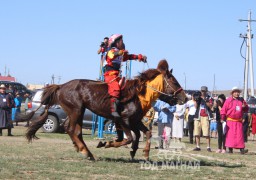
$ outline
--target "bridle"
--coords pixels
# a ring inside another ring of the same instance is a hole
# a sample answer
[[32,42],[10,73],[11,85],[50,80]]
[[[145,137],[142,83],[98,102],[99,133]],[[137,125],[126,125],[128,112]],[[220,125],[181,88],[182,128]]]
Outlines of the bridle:
[[167,84],[166,89],[169,87],[174,91],[173,95],[175,98],[177,94],[178,95],[183,89],[180,87],[179,89],[175,90],[167,81],[165,77],[164,76],[164,80],[166,84]]
[[167,85],[165,88],[166,90],[169,86],[174,92],[173,94],[168,94],[158,90],[155,88],[149,85],[147,85],[145,86],[153,90],[154,91],[155,91],[163,95],[164,95],[168,96],[172,98],[176,98],[180,100],[182,102],[183,102],[182,100],[177,97],[177,96],[183,89],[180,87],[179,89],[175,90],[168,82],[164,76],[164,80]]

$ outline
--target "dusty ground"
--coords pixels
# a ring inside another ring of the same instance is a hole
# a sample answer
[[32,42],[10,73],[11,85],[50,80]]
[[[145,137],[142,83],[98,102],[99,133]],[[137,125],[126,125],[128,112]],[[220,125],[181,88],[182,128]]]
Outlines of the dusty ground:
[[[154,149],[155,143],[153,139],[150,157],[150,161],[144,161],[142,149],[145,145],[144,141],[140,144],[140,148],[137,153],[134,161],[131,161],[129,154],[130,148],[127,148],[97,149],[96,146],[99,141],[90,135],[90,131],[86,130],[83,136],[89,148],[97,157],[98,161],[91,161],[87,160],[80,154],[75,152],[72,144],[67,134],[47,134],[40,131],[37,134],[40,139],[35,141],[29,145],[24,137],[26,128],[21,125],[13,129],[14,137],[8,137],[6,130],[3,131],[4,136],[0,137],[0,179],[114,179],[171,179],[242,179],[247,178],[254,179],[256,176],[255,166],[256,142],[249,141],[246,145],[249,150],[249,154],[241,155],[237,149],[234,154],[217,154],[213,152],[210,153],[206,151],[206,144],[204,139],[202,139],[201,152],[193,152],[194,145],[189,145],[187,136],[182,141],[184,144],[182,151],[178,147],[176,150],[172,149],[161,151]],[[217,140],[212,138],[212,148],[215,152],[217,145]],[[107,138],[111,139],[112,135]]]

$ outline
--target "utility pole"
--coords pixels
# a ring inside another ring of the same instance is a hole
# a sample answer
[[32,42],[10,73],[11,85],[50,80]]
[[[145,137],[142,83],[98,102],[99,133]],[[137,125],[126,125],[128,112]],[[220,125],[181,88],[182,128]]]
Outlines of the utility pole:
[[54,84],[55,82],[55,78],[58,78],[58,85],[60,83],[61,77],[62,76],[54,76],[54,73],[51,77],[52,81],[51,79],[51,84]]
[[183,75],[184,73],[184,86],[185,84],[184,89],[185,91],[186,89],[186,75],[184,71]]
[[247,99],[248,97],[248,93],[247,95],[248,89],[248,70],[250,67],[250,80],[251,92],[251,96],[254,96],[254,76],[253,65],[252,48],[252,44],[251,40],[253,37],[253,35],[251,33],[251,22],[256,22],[256,20],[251,20],[251,11],[249,11],[248,16],[248,20],[239,19],[240,23],[241,22],[245,21],[248,22],[247,30],[247,34],[245,35],[244,36],[240,34],[240,37],[245,38],[246,38],[247,41],[246,46],[246,55],[244,75],[244,99]]
[[214,75],[213,79],[214,77],[213,81],[213,85],[212,96],[214,95],[216,89],[215,86],[215,73]]

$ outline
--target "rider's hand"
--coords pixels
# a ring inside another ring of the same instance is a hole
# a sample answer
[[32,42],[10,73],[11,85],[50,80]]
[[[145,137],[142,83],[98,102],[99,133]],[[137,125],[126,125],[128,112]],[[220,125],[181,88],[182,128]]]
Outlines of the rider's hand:
[[147,57],[142,55],[143,54],[139,54],[138,57],[138,59],[141,63],[141,61],[145,63],[147,62]]

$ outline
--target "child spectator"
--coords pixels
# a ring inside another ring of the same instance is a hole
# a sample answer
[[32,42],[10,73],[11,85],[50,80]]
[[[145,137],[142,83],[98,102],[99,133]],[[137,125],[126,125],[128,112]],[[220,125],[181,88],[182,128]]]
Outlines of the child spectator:
[[[213,118],[210,122],[210,132],[211,138],[216,138],[217,136],[217,126],[216,117],[216,113],[213,113]],[[213,110],[214,112],[214,107],[217,107],[217,103],[215,100],[213,106]]]
[[[21,111],[20,110],[22,101],[22,97],[21,99],[20,94],[18,90],[15,95],[16,95],[14,99],[15,106],[15,110],[14,117],[15,117],[16,112],[17,113],[20,113]],[[18,122],[16,122],[16,126],[18,126]],[[14,118],[12,118],[14,119],[16,118]]]
[[213,109],[214,114],[215,112],[217,124],[218,138],[218,151],[217,149],[216,153],[226,153],[225,138],[226,140],[225,132],[223,130],[223,126],[225,126],[221,121],[221,117],[220,112],[226,99],[226,96],[224,94],[220,94],[218,97],[217,101],[216,99],[217,106],[214,106]]
[[252,112],[251,118],[251,122],[252,132],[252,139],[254,142],[254,137],[256,133],[256,112],[255,110],[253,114]]
[[[176,106],[170,106],[169,104],[159,100],[157,100],[153,107],[156,112],[158,112],[158,130],[159,146],[155,148],[158,149],[163,149],[163,143],[164,139],[163,135],[167,136],[167,146],[168,146],[170,139],[171,130],[173,117],[173,113],[175,112],[176,108]],[[165,129],[165,133],[164,135],[164,131]]]

